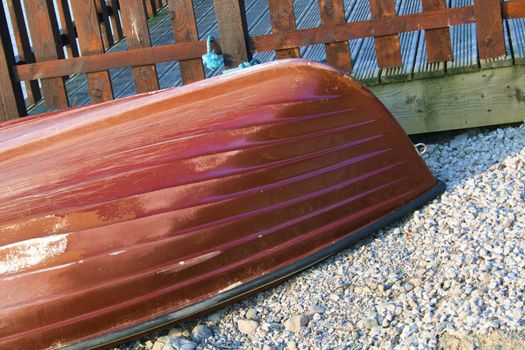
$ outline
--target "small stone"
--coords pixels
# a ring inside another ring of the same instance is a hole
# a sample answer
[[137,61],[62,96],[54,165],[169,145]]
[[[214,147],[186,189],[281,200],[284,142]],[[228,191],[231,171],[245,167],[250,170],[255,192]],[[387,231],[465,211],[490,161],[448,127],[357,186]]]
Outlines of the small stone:
[[239,319],[241,320],[237,320],[237,325],[240,332],[249,335],[253,335],[256,331],[259,325],[257,321],[245,319]]
[[264,346],[263,344],[262,350],[274,350],[274,347],[270,346],[265,344]]
[[195,326],[191,333],[191,337],[194,342],[199,343],[208,338],[213,336],[213,334],[209,327],[208,327],[204,325],[199,325]]
[[[164,348],[167,344],[169,347],[169,337],[167,336],[162,336],[157,339],[153,345],[152,350],[164,350]],[[170,348],[166,349],[167,350]]]
[[317,305],[315,305],[311,307],[308,312],[309,315],[320,314],[324,313],[325,312],[325,308],[322,307]]
[[252,308],[248,309],[248,310],[245,315],[246,319],[255,319],[257,315],[257,311],[255,309]]
[[309,319],[307,316],[303,315],[297,315],[289,318],[284,324],[284,325],[286,329],[287,330],[291,332],[298,332],[308,324]]
[[379,326],[377,319],[374,317],[366,317],[362,319],[362,321],[363,327],[369,330],[371,330],[371,329]]
[[176,327],[174,328],[173,328],[169,331],[168,336],[175,337],[183,337],[184,335],[184,329]]

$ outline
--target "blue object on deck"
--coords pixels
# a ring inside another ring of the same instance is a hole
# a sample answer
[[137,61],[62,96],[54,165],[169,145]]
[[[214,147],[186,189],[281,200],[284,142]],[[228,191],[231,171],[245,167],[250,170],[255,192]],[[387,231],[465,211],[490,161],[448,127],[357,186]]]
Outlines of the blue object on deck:
[[261,63],[256,59],[252,59],[252,60],[241,63],[238,67],[226,70],[223,71],[223,74],[228,73],[239,70],[241,69],[250,67]]
[[223,64],[223,56],[213,52],[212,48],[212,44],[213,40],[215,40],[213,36],[208,36],[207,41],[207,53],[203,55],[202,54],[202,59],[205,65],[208,69],[213,70],[217,68],[222,64]]

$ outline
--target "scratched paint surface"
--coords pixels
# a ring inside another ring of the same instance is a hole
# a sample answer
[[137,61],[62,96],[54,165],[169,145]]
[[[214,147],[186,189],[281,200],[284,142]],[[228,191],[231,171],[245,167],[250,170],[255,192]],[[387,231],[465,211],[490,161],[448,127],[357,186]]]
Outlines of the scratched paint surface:
[[38,349],[77,342],[131,326],[208,298],[300,260],[348,236],[429,190],[436,182],[397,123],[376,98],[354,80],[324,65],[301,60],[282,60],[182,87],[0,125],[0,313],[0,349]]

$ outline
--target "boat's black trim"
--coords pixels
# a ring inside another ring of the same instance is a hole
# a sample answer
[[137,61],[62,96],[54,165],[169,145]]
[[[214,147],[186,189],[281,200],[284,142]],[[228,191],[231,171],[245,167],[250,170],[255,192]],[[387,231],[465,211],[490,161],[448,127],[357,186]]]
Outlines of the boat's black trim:
[[422,206],[443,192],[446,187],[444,183],[438,180],[435,186],[417,198],[404,205],[400,208],[349,236],[320,251],[290,265],[223,292],[203,301],[164,315],[143,323],[108,334],[63,347],[69,350],[96,348],[123,340],[138,334],[147,332],[189,317],[215,307],[226,304],[230,301],[285,279],[331,256],[359,240],[364,238]]

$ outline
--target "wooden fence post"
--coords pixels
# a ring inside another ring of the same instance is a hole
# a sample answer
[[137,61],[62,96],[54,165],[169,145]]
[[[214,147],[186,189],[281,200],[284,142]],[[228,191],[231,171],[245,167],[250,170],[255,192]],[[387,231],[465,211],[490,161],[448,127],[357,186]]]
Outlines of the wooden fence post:
[[0,121],[4,121],[26,115],[25,103],[22,92],[20,83],[15,78],[13,68],[15,64],[14,54],[3,6],[0,5]]
[[[22,7],[20,1],[21,0],[8,0],[7,3],[16,44],[20,61],[27,63],[34,63],[34,57],[32,52],[28,34],[23,15]],[[33,80],[26,82],[26,86],[27,98],[30,105],[36,104],[41,98],[40,88],[37,80]]]
[[[121,8],[122,19],[123,27],[126,38],[128,49],[137,49],[147,47],[151,47],[151,40],[148,28],[146,10],[143,0],[126,0],[125,6]],[[159,84],[157,75],[156,66],[154,64],[135,67],[132,67],[132,73],[134,77],[137,94],[152,91],[159,90]]]
[[[348,73],[352,72],[352,65],[348,41],[338,42],[325,44],[325,48],[327,60],[327,63],[340,69]],[[323,25],[330,25],[346,23],[344,4],[342,0],[319,0],[321,21]]]
[[[80,48],[83,55],[104,54],[104,50],[96,8],[95,0],[72,0],[71,4],[75,20]],[[108,71],[100,71],[87,74],[89,91],[92,103],[97,103],[113,99],[113,93],[109,73]]]
[[[397,67],[402,65],[402,57],[400,47],[400,41],[399,34],[391,35],[378,37],[374,37],[378,65],[382,68],[391,67]],[[373,19],[379,20],[391,17],[396,16],[395,9],[395,4],[394,0],[370,0],[371,12]]]
[[[111,29],[108,11],[106,3],[106,0],[94,0],[95,2],[97,17],[99,21],[99,26],[103,44],[103,49],[107,50],[114,45],[113,35]],[[128,2],[125,0],[124,3],[125,4]]]
[[112,5],[108,6],[108,10],[110,17],[111,24],[113,29],[113,38],[114,42],[116,42],[123,38],[124,36],[121,24],[121,21],[119,13],[119,7],[118,0],[111,0],[111,4]]
[[474,0],[474,11],[476,18],[476,23],[479,55],[480,59],[495,58],[505,56],[504,34],[502,17],[500,0]]
[[[31,35],[33,45],[33,49],[36,62],[59,59],[63,58],[63,51],[58,31],[58,25],[56,19],[56,15],[51,0],[32,0],[30,1],[24,1],[27,17],[29,30]],[[63,77],[41,79],[42,91],[46,108],[51,109],[65,108],[69,105]]]
[[73,24],[69,7],[68,0],[57,0],[57,7],[62,29],[62,33],[68,37],[69,41],[66,45],[66,50],[69,58],[79,56],[78,46],[76,41],[76,37],[75,28]]
[[225,68],[233,68],[242,63],[251,60],[251,55],[247,46],[248,32],[246,24],[245,15],[244,4],[243,0],[214,0],[216,14],[220,36],[221,48],[224,58]]
[[[173,30],[176,42],[195,42],[199,40],[198,35],[196,22],[192,0],[168,0],[169,11],[172,21]],[[179,61],[180,68],[183,81],[186,84],[204,79],[205,77],[201,59],[192,59],[188,60]]]
[[[296,31],[296,22],[293,5],[293,0],[268,0],[269,9],[271,20],[273,33]],[[293,58],[300,58],[300,53],[299,48],[292,48],[290,49],[276,50],[276,55],[278,59]]]
[[[448,27],[443,28],[425,30],[427,58],[429,63],[434,63],[452,60],[452,53],[450,37],[450,31]],[[446,0],[423,0],[423,11],[429,11],[446,8]]]

